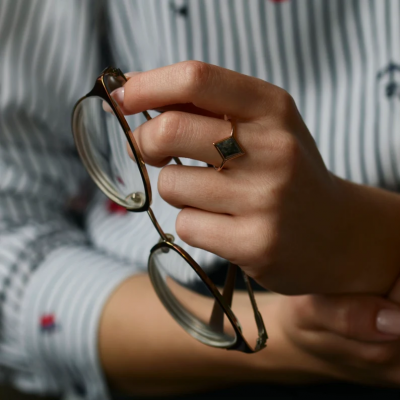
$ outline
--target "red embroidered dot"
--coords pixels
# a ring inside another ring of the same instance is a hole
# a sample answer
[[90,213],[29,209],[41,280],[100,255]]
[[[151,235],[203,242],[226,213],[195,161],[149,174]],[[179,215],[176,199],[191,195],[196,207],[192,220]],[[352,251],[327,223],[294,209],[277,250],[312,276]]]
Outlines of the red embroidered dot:
[[127,209],[122,206],[116,203],[109,199],[107,201],[106,207],[109,213],[115,214],[119,214],[123,215],[127,213]]
[[42,329],[42,330],[47,331],[53,330],[56,326],[56,319],[54,315],[55,314],[44,314],[46,315],[42,315],[40,319],[40,325]]
[[41,326],[43,327],[47,327],[51,325],[55,324],[55,318],[53,314],[48,314],[50,315],[43,315],[41,318]]

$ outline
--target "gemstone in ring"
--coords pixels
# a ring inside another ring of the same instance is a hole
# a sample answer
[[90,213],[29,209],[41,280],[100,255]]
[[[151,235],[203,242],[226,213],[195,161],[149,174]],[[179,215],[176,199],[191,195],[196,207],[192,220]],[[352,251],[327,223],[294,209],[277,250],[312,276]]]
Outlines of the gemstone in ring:
[[220,155],[222,159],[221,165],[218,167],[213,166],[218,172],[222,170],[227,161],[237,158],[244,155],[245,153],[235,138],[236,128],[236,121],[231,119],[231,132],[230,136],[219,141],[214,143],[213,144],[217,150]]

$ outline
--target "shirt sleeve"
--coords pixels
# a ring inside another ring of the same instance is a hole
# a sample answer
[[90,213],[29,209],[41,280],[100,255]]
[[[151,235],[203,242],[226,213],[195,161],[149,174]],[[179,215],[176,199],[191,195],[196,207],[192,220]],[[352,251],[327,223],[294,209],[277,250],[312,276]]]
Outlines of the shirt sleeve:
[[[58,252],[54,262],[63,259],[63,248],[87,248],[86,252],[101,253],[92,247],[86,233],[70,216],[69,210],[88,178],[76,152],[71,132],[70,118],[74,102],[89,91],[101,69],[100,50],[101,25],[98,2],[74,0],[45,0],[38,2],[26,2],[22,0],[5,0],[0,2],[0,60],[0,196],[0,372],[18,369],[22,356],[16,346],[19,312],[24,291],[31,278],[53,252]],[[82,256],[73,258],[76,265],[88,261]]]

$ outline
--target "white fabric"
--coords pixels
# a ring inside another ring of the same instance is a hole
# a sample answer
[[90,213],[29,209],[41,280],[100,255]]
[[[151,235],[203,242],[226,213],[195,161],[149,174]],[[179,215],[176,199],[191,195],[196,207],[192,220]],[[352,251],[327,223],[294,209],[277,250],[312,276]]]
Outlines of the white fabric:
[[[266,0],[128,0],[110,1],[90,0],[0,0],[0,327],[0,376],[31,392],[61,392],[68,389],[66,383],[72,376],[44,379],[28,362],[31,356],[20,345],[21,309],[34,279],[45,268],[56,271],[71,254],[69,249],[84,246],[86,251],[74,253],[74,265],[91,272],[97,267],[84,253],[89,252],[95,257],[109,257],[110,271],[129,264],[130,274],[145,270],[149,249],[158,238],[146,215],[110,213],[103,195],[96,195],[87,211],[85,231],[81,231],[65,214],[73,199],[87,187],[87,176],[76,154],[70,128],[70,117],[74,103],[91,89],[96,77],[106,65],[111,63],[125,71],[150,69],[188,59],[198,59],[261,78],[285,88],[293,95],[329,169],[340,176],[353,181],[398,191],[400,187],[400,0],[340,0],[330,1],[310,0],[277,2]],[[166,231],[174,232],[174,223],[177,211],[166,205],[155,193],[154,210]],[[26,337],[38,335],[39,323],[32,320]],[[93,319],[88,335],[93,338],[97,328]],[[150,169],[156,193],[157,171]],[[201,252],[195,252],[195,258],[202,258]],[[104,52],[108,42],[111,52]],[[50,257],[56,251],[59,257]]]

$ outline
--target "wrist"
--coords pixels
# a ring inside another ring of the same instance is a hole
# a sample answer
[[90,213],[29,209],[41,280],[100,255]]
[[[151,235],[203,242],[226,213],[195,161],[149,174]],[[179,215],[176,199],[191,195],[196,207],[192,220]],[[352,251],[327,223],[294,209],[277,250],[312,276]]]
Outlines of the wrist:
[[[292,326],[290,322],[286,319],[284,296],[273,294],[269,294],[263,299],[257,298],[259,308],[267,324],[267,329],[269,337],[267,344],[267,348],[253,355],[245,355],[240,365],[241,375],[246,377],[246,382],[251,383],[296,384],[301,384],[323,382],[330,381],[337,378],[338,374],[333,372],[331,367],[323,360],[309,353],[288,335],[287,330],[287,325]],[[295,336],[299,333],[295,331]]]
[[342,286],[342,292],[363,293],[386,294],[394,284],[400,272],[400,195],[381,189],[357,184],[336,178],[341,194],[340,212],[341,216],[336,236],[338,236],[338,249],[333,249],[340,258],[335,260],[338,264],[338,271],[342,271],[339,279]]

